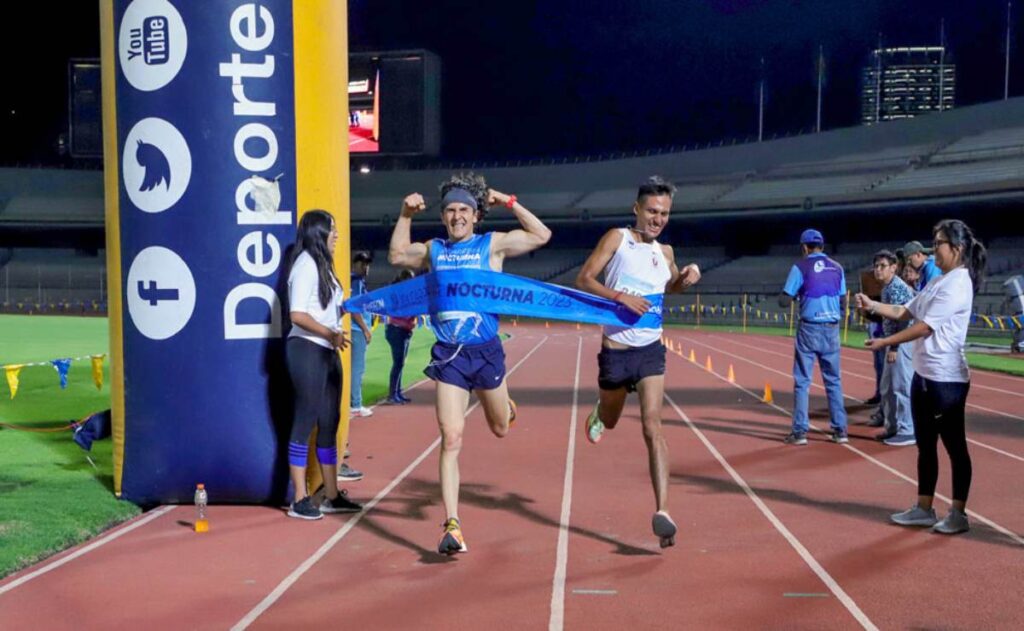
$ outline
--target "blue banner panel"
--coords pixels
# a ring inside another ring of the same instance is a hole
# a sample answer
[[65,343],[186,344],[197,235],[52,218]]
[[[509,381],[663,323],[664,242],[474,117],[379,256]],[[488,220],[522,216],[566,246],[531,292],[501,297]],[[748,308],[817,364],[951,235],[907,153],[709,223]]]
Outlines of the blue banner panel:
[[[296,180],[292,0],[209,0],[203,1],[115,0],[116,93],[122,274],[125,387],[125,436],[123,497],[141,504],[191,501],[196,483],[205,483],[212,502],[262,502],[283,500],[287,482],[284,446],[288,428],[288,377],[282,371],[286,250],[295,237]],[[272,187],[275,179],[280,187],[280,204],[255,204],[253,186]]]

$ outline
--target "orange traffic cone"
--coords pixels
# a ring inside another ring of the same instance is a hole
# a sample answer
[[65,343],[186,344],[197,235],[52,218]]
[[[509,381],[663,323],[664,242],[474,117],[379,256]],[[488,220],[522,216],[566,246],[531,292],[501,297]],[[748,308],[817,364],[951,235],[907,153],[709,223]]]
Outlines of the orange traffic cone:
[[517,321],[518,320],[514,319],[512,325],[513,323],[513,327],[517,327]]
[[733,366],[731,363],[728,368],[727,379],[729,383],[735,383],[735,376]]
[[581,328],[580,324],[578,321],[576,324],[576,330],[580,330]]
[[688,359],[693,363],[696,363],[696,358],[695,354],[694,349],[691,349]]
[[705,365],[705,369],[710,372],[713,372],[712,364],[712,360],[709,354],[706,359]]
[[677,349],[677,354],[681,357],[685,357],[681,347]]
[[770,384],[766,382],[764,391],[764,395],[762,399],[762,402],[770,404],[774,402],[773,401],[772,390]]
[[546,329],[550,328],[550,326],[549,322],[545,322],[545,327]]

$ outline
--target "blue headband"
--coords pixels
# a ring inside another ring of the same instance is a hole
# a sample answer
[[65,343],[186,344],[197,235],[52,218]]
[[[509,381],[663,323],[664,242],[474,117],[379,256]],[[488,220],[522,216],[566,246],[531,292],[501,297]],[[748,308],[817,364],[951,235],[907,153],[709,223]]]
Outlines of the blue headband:
[[468,190],[461,188],[453,188],[446,193],[442,200],[442,209],[453,203],[461,203],[469,206],[475,210],[478,210],[478,204],[476,199]]

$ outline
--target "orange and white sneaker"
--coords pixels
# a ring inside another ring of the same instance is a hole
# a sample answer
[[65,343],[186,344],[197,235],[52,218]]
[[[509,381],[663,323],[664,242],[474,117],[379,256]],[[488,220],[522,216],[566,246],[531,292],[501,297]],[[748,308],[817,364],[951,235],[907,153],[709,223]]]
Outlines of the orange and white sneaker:
[[517,406],[515,402],[510,398],[508,398],[510,414],[508,424],[510,428],[514,425],[516,419],[517,413]]
[[438,553],[450,556],[462,552],[467,552],[468,548],[463,537],[461,530],[461,525],[459,519],[452,517],[445,522],[443,534],[438,546]]

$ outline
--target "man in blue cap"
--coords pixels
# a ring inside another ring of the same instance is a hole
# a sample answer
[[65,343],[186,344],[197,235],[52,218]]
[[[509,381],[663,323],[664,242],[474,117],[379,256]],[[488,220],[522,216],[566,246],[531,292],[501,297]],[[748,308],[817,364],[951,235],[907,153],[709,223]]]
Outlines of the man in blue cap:
[[815,358],[817,358],[825,385],[830,412],[831,440],[840,444],[848,442],[846,412],[844,407],[840,375],[840,349],[839,326],[845,308],[846,284],[842,266],[824,254],[824,238],[819,230],[807,229],[801,235],[800,241],[803,258],[792,267],[779,300],[780,307],[788,308],[795,297],[799,302],[799,324],[797,330],[794,359],[794,403],[792,432],[783,441],[792,445],[807,445],[806,435],[809,430],[808,397]]

